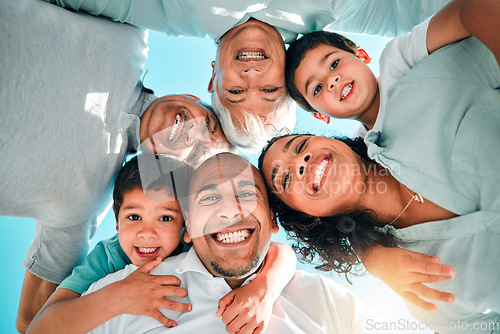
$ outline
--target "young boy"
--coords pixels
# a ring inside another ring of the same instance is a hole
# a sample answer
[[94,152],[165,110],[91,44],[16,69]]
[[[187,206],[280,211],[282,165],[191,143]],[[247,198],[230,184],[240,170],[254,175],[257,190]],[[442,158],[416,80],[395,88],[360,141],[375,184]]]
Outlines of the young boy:
[[392,87],[421,60],[439,48],[462,39],[472,34],[482,41],[494,52],[498,51],[498,42],[494,36],[495,29],[487,29],[487,21],[496,18],[491,10],[498,10],[498,3],[486,0],[479,3],[470,1],[454,0],[429,19],[416,26],[411,32],[404,36],[400,36],[388,43],[380,58],[380,78],[377,80],[367,65],[371,60],[363,49],[356,46],[352,41],[338,34],[322,31],[314,32],[306,35],[291,44],[286,54],[286,84],[292,98],[305,110],[313,112],[313,116],[328,123],[330,117],[355,119],[363,123],[357,134],[363,136],[367,130],[376,129],[380,130],[384,119],[385,105]]
[[[32,322],[28,330],[29,333],[53,331],[86,333],[99,325],[120,314],[146,315],[152,317],[168,327],[176,326],[175,322],[165,317],[158,309],[162,308],[183,312],[190,312],[190,305],[167,299],[166,296],[178,297],[187,296],[187,291],[179,286],[181,282],[174,276],[149,275],[150,271],[161,263],[165,257],[179,254],[183,248],[181,241],[184,225],[182,208],[188,197],[188,185],[194,169],[185,162],[174,157],[163,155],[153,155],[144,153],[126,163],[117,176],[113,194],[113,209],[117,222],[116,228],[119,233],[111,238],[98,243],[80,266],[76,267],[71,275],[62,282]],[[229,305],[233,300],[237,301],[257,295],[256,291],[260,291],[258,298],[266,297],[262,302],[252,306],[252,310],[269,311],[266,289],[281,290],[291,278],[295,267],[290,268],[290,257],[284,245],[275,244],[272,250],[271,263],[261,271],[261,279],[255,279],[248,288],[236,290],[222,299],[217,315],[222,315],[228,310],[242,316],[248,315],[242,309],[249,305]],[[123,281],[112,284],[97,292],[79,297],[88,289],[90,285],[108,274],[122,269],[130,263],[140,267]],[[168,168],[169,172],[158,178],[159,166]],[[149,186],[149,180],[154,180]],[[285,280],[280,280],[284,274]]]

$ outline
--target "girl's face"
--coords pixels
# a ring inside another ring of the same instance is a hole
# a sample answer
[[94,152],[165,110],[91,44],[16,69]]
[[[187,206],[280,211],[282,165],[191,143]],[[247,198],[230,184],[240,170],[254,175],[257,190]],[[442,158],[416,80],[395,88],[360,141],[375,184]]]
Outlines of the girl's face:
[[360,157],[348,146],[342,142],[331,138],[305,135],[292,135],[277,140],[266,153],[263,160],[263,169],[267,185],[285,203],[293,209],[315,216],[323,217],[339,213],[348,208],[351,210],[356,208],[357,199],[365,191],[366,175],[362,169],[364,165]]

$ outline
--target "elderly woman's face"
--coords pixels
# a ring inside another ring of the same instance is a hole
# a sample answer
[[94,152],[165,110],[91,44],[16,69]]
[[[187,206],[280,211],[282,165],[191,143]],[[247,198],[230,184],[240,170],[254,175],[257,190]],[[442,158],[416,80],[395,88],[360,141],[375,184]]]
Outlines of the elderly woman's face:
[[342,142],[331,138],[305,135],[292,135],[277,140],[266,153],[263,160],[263,170],[267,184],[274,193],[290,207],[299,211],[315,216],[329,216],[340,212],[347,208],[351,209],[355,208],[356,200],[366,189],[359,189],[365,185],[366,176],[361,159],[351,148]]
[[216,91],[223,105],[231,111],[233,117],[241,119],[241,109],[259,116],[268,117],[288,94],[285,85],[284,67],[285,63],[285,51],[283,39],[275,28],[258,20],[250,19],[250,20],[230,30],[222,37],[218,46],[216,61],[209,87],[210,92]]

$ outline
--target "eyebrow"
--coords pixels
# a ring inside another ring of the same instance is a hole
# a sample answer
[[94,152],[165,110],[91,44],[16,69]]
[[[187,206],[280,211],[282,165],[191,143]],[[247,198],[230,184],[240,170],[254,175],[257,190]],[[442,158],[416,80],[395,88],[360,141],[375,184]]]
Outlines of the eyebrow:
[[[271,183],[275,190],[277,190],[275,183],[275,177],[279,168],[279,166],[275,166],[272,171],[271,179]],[[287,152],[289,148],[293,141],[299,137],[303,136],[301,135],[296,135],[287,142],[283,147],[282,152]]]
[[217,185],[215,184],[209,184],[200,188],[197,192],[195,196],[194,200],[204,191],[211,190],[217,188]]
[[[339,51],[332,51],[321,58],[320,63],[320,64],[324,64],[330,55],[334,54],[335,53]],[[312,81],[312,75],[311,78],[310,76],[306,82],[305,87],[305,92],[307,93],[308,86],[309,86]]]
[[137,204],[130,204],[132,205],[123,206],[119,209],[122,210],[129,210],[142,209],[142,206]]
[[249,186],[257,188],[262,194],[262,190],[261,189],[255,182],[247,180],[242,180],[237,182],[239,187]]

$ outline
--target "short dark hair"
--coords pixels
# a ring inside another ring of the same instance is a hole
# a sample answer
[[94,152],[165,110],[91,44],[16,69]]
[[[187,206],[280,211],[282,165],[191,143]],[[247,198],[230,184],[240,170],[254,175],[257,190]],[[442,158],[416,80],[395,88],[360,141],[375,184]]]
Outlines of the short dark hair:
[[[362,254],[370,248],[378,244],[385,246],[395,246],[393,236],[381,230],[375,212],[368,210],[361,211],[347,212],[328,217],[316,217],[294,209],[285,204],[270,188],[265,180],[269,200],[270,208],[275,212],[280,223],[295,243],[293,247],[302,261],[311,263],[319,260],[320,264],[314,268],[326,271],[334,270],[339,273],[348,274],[355,274],[352,269],[356,269],[361,262],[358,254]],[[363,159],[367,161],[372,161],[367,154],[367,149],[362,138],[351,139],[346,137],[332,137],[336,139],[342,141]],[[272,138],[263,149],[258,161],[258,166],[262,176],[266,181],[263,171],[263,159],[269,148],[280,138],[297,135],[295,134],[288,134],[283,136]]]
[[357,48],[356,44],[349,39],[336,33],[325,31],[317,31],[309,33],[294,41],[290,44],[286,52],[285,71],[285,80],[287,89],[291,97],[306,111],[316,111],[299,92],[294,82],[295,72],[306,53],[320,45],[329,45],[353,54],[356,54]]
[[[130,159],[120,170],[115,181],[113,193],[113,207],[116,219],[118,221],[118,213],[123,202],[123,198],[126,193],[137,188],[143,190],[165,190],[179,201],[183,210],[186,204],[189,191],[189,183],[191,178],[194,173],[194,168],[188,163],[176,157],[164,154],[154,154],[145,152]],[[149,178],[153,177],[152,181],[146,180],[145,175]]]

